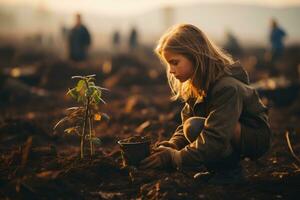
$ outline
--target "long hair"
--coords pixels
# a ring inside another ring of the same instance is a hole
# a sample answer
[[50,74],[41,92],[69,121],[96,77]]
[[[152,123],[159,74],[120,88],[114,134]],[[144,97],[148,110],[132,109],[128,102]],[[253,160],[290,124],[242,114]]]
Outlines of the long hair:
[[[193,25],[189,24],[179,24],[169,29],[160,39],[155,50],[155,52],[161,60],[166,64],[168,81],[173,94],[172,100],[181,99],[186,101],[190,98],[204,98],[207,94],[210,85],[225,74],[230,74],[229,68],[234,62],[232,57],[216,46],[200,29]],[[169,73],[169,67],[163,56],[164,51],[181,54],[187,58],[193,63],[194,69],[194,74],[190,79],[183,83],[177,80],[173,75]]]

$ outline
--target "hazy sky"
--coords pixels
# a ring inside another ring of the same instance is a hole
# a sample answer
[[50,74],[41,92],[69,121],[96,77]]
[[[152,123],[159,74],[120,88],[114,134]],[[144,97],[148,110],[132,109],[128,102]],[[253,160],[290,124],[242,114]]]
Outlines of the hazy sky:
[[30,5],[38,7],[44,7],[48,9],[53,10],[65,12],[86,12],[103,14],[112,15],[127,15],[140,13],[153,8],[166,5],[180,5],[187,4],[195,2],[203,2],[226,3],[232,2],[237,3],[248,4],[261,5],[265,5],[279,7],[285,6],[300,5],[300,0],[0,0],[0,4],[21,5]]
[[[163,13],[160,7],[168,6],[172,6],[176,7],[176,12],[173,16],[171,23],[191,23],[197,25],[202,28],[216,40],[221,41],[224,37],[224,29],[231,29],[241,41],[246,41],[250,44],[254,43],[265,44],[268,32],[269,22],[269,18],[273,16],[280,19],[280,24],[287,30],[288,34],[287,40],[300,42],[299,34],[300,30],[298,24],[299,14],[296,13],[298,9],[290,9],[294,12],[289,13],[273,8],[279,8],[289,6],[300,6],[300,0],[0,0],[0,12],[6,8],[10,14],[2,15],[2,24],[0,34],[6,33],[11,36],[13,34],[26,35],[38,32],[49,32],[59,34],[59,27],[63,24],[70,27],[74,21],[74,13],[79,12],[83,14],[85,22],[92,32],[94,36],[94,41],[102,45],[110,42],[110,35],[113,31],[118,30],[126,37],[130,29],[133,25],[137,26],[143,40],[150,43],[160,35],[167,27]],[[269,7],[271,8],[257,8],[257,13],[255,14],[256,8],[251,7],[251,12],[246,12],[241,14],[242,18],[236,17],[240,15],[238,11],[226,15],[226,9],[230,12],[230,7],[226,7],[225,11],[219,10],[211,10],[209,6],[203,7],[198,3],[208,3],[221,4],[234,3],[244,5],[255,5]],[[8,5],[19,7],[17,9],[5,7]],[[188,11],[179,8],[181,7],[190,9]],[[188,6],[194,3],[198,5],[194,6]],[[35,12],[43,10],[47,12]],[[27,10],[27,6],[32,7]],[[223,13],[221,17],[218,13]],[[208,16],[211,20],[206,20]],[[13,22],[9,24],[9,19]],[[5,16],[8,17],[6,21]]]

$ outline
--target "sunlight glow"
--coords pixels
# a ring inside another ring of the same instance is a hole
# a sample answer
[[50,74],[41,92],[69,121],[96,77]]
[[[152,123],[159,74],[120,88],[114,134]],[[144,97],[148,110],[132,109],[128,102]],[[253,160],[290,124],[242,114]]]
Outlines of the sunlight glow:
[[300,5],[300,0],[263,0],[265,1],[257,0],[184,0],[186,1],[178,0],[171,0],[173,1],[165,0],[115,0],[111,1],[105,0],[0,0],[0,4],[13,5],[23,5],[39,7],[44,7],[51,10],[66,12],[74,12],[78,11],[83,12],[88,12],[97,14],[116,15],[130,15],[139,13],[144,12],[148,10],[163,6],[182,5],[186,5],[194,3],[225,3],[223,4],[232,3],[245,4],[260,5],[278,7],[291,6],[296,5]]

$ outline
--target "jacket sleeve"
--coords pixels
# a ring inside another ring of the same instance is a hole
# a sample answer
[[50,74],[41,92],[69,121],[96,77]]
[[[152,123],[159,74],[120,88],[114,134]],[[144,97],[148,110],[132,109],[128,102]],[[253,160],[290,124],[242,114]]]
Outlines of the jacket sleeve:
[[198,166],[207,163],[211,163],[222,160],[228,156],[232,153],[232,147],[230,143],[233,135],[233,132],[241,114],[242,110],[242,99],[239,93],[238,89],[233,86],[219,86],[219,88],[214,88],[215,91],[212,91],[212,95],[211,102],[209,102],[209,112],[208,116],[205,121],[204,127],[202,131],[194,142],[190,144],[183,149],[179,151],[179,158],[175,162],[178,168],[187,167]]
[[189,144],[189,143],[184,135],[183,130],[183,125],[186,119],[187,119],[192,116],[192,114],[190,110],[189,105],[186,103],[181,112],[181,118],[182,122],[180,126],[179,125],[175,131],[175,132],[172,136],[169,141],[177,146],[177,149],[181,149],[187,145]]

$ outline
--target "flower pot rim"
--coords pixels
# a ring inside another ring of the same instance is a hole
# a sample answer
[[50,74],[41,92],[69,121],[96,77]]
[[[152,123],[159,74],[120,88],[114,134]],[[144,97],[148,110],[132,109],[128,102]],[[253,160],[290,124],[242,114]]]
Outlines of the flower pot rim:
[[120,145],[131,145],[140,144],[149,143],[152,141],[150,139],[144,140],[146,141],[134,142],[123,142],[124,139],[120,140],[119,140],[116,142]]

